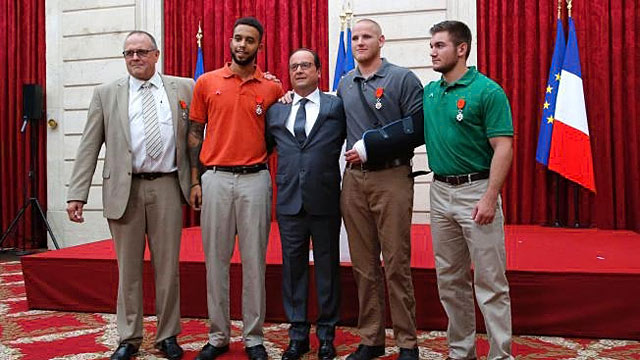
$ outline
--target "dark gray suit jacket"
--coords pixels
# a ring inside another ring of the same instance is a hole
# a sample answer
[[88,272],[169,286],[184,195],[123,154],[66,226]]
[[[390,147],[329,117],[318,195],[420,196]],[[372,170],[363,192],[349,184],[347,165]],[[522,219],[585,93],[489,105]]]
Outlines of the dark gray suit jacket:
[[320,92],[320,108],[318,117],[305,142],[301,146],[293,135],[285,126],[293,105],[277,103],[269,108],[266,119],[267,123],[266,135],[269,148],[277,147],[277,171],[276,175],[277,195],[276,210],[278,214],[287,215],[295,215],[304,207],[305,211],[312,215],[340,215],[340,184],[341,178],[339,164],[339,158],[346,135],[346,121],[342,101],[338,97]]

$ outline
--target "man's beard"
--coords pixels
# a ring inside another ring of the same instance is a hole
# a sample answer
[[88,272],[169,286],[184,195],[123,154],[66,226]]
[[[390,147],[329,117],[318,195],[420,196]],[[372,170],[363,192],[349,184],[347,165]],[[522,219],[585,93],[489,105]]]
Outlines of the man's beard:
[[232,51],[231,50],[231,55],[234,63],[241,66],[245,66],[250,64],[253,63],[257,56],[257,51],[256,51],[251,55],[244,60],[241,60],[236,57],[234,52]]
[[434,71],[444,74],[448,73],[449,72],[455,68],[457,63],[452,61],[452,62],[445,63],[442,61],[441,60],[439,68],[435,68],[434,66]]

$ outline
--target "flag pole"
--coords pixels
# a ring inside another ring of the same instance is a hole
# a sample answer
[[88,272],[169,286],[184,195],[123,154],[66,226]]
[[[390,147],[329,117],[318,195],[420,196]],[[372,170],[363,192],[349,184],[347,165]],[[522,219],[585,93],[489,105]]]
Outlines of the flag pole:
[[193,78],[195,82],[204,72],[204,64],[202,48],[203,31],[202,30],[200,20],[198,26],[198,31],[195,37],[197,41],[197,52],[196,63]]
[[[579,217],[580,211],[579,213],[580,193],[580,185],[577,184],[572,182],[573,183],[574,195],[574,222],[573,227],[576,228],[580,228],[581,226],[580,220]],[[568,16],[571,17],[572,15],[572,0],[566,0],[567,4]]]
[[561,19],[562,7],[562,0],[558,0],[557,5],[558,3],[557,10],[557,19],[559,20]]
[[[554,174],[556,188],[555,186],[555,207],[556,209],[555,214],[555,218],[553,222],[552,226],[558,228],[563,226],[560,220],[560,189],[561,179],[559,174],[555,172],[551,172]],[[562,0],[557,0],[557,19],[561,21],[562,11]]]
[[199,21],[198,27],[198,31],[195,37],[196,37],[198,46],[198,48],[201,48],[201,40],[203,37],[203,33],[201,27],[201,22]]

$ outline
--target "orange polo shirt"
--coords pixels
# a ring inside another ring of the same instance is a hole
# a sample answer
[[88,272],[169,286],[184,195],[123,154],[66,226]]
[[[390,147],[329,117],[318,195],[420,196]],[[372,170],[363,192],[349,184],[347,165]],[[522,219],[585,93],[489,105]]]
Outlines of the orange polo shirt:
[[198,78],[195,87],[189,115],[191,120],[207,125],[205,137],[200,156],[201,162],[206,166],[234,166],[266,163],[267,157],[265,138],[265,118],[267,109],[283,95],[283,90],[279,83],[264,79],[263,72],[256,66],[253,77],[245,81],[232,72],[228,62],[225,67],[204,74]]

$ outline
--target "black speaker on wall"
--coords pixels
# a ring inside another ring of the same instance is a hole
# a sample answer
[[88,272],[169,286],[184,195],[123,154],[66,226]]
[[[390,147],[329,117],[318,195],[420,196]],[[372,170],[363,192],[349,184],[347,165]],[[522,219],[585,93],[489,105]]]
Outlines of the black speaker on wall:
[[42,118],[43,110],[43,91],[41,86],[37,84],[23,84],[23,117],[27,119],[34,120],[38,120]]

